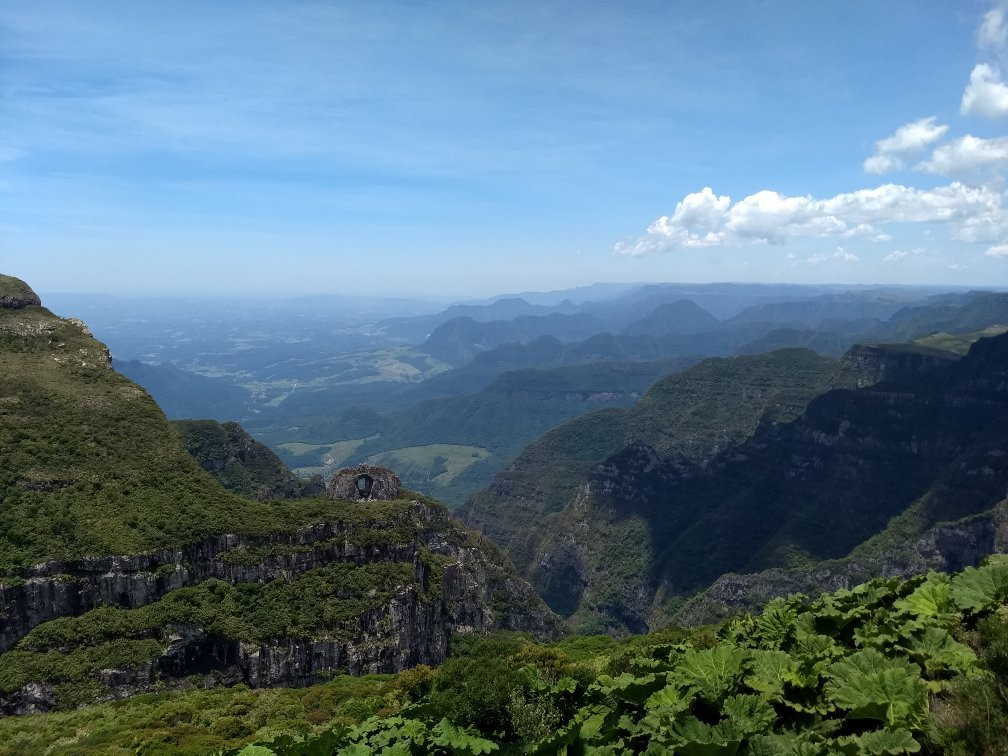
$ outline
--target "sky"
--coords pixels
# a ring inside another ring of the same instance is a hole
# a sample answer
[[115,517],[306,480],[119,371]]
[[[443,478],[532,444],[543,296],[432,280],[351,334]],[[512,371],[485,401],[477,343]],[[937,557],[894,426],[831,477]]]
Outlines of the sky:
[[557,289],[603,281],[747,281],[1008,286],[1008,6],[976,0],[625,2],[408,2],[112,1],[6,0],[0,6],[0,270],[24,278],[38,291],[152,295],[342,294],[464,298],[514,291]]

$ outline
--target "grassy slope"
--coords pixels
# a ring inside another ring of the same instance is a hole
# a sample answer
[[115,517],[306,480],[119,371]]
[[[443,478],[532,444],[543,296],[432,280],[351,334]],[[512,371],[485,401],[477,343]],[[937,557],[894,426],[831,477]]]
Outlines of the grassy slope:
[[340,505],[322,500],[276,503],[247,501],[227,492],[188,455],[177,434],[148,394],[110,368],[104,348],[79,326],[57,317],[42,307],[0,311],[0,456],[4,461],[0,476],[0,569],[7,571],[46,559],[130,553],[191,541],[219,532],[263,533],[283,530],[333,514]]
[[978,331],[967,333],[958,333],[938,332],[916,339],[914,343],[933,348],[951,352],[961,355],[965,355],[973,343],[981,338],[996,336],[1008,332],[1008,326],[1000,325],[993,325]]
[[[194,457],[203,469],[211,473],[227,490],[249,498],[263,499],[282,498],[297,498],[308,492],[306,482],[296,478],[279,457],[264,445],[258,442],[236,423],[231,422],[219,423],[213,420],[184,420],[173,422],[187,451]],[[320,494],[322,482],[316,478],[314,489]]]
[[23,281],[11,276],[0,274],[0,298],[9,298],[22,301],[30,301],[38,298],[35,292]]

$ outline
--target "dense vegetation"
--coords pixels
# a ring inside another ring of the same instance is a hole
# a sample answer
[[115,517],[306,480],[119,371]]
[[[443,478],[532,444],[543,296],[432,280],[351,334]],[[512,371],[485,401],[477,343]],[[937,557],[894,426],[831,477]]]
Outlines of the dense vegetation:
[[[456,638],[451,658],[436,671],[421,666],[392,677],[343,678],[303,690],[196,690],[146,696],[69,712],[0,720],[0,754],[34,751],[44,743],[52,753],[203,753],[228,746],[246,755],[365,753],[393,747],[395,753],[511,753],[894,754],[912,753],[1001,754],[1008,746],[1008,560],[992,556],[993,563],[952,576],[932,573],[907,580],[881,579],[813,599],[799,595],[773,601],[761,613],[694,630],[672,628],[619,642],[608,637],[575,637],[544,646],[516,633]],[[240,749],[253,736],[262,745]]]
[[321,495],[324,491],[324,482],[319,478],[304,480],[295,477],[282,461],[266,446],[258,442],[234,422],[219,423],[212,420],[181,420],[173,422],[187,451],[193,456],[203,469],[212,474],[228,490],[246,497],[262,500],[282,498],[295,498],[305,495]]
[[744,616],[724,624],[716,633],[667,633],[663,641],[610,657],[596,666],[572,663],[562,650],[525,647],[508,656],[482,649],[481,660],[454,658],[431,678],[428,691],[397,717],[370,720],[356,727],[343,726],[309,743],[283,737],[265,745],[278,754],[330,753],[356,744],[370,749],[397,745],[401,753],[488,753],[499,750],[581,753],[779,754],[783,753],[900,754],[924,751],[962,754],[1003,753],[1008,746],[1008,605],[1008,562],[997,563],[950,577],[935,572],[909,580],[880,579],[810,601],[802,595],[774,601],[757,617]]
[[[935,524],[987,512],[1003,498],[1008,471],[1000,450],[1008,427],[1008,399],[1003,378],[1008,372],[1008,336],[980,339],[965,358],[921,345],[864,349],[846,361],[854,372],[886,377],[883,383],[854,390],[831,390],[809,401],[809,393],[789,393],[782,352],[766,386],[740,370],[718,383],[715,359],[659,382],[632,411],[640,419],[628,428],[616,416],[603,419],[610,427],[608,455],[591,464],[585,457],[607,445],[605,428],[589,426],[590,416],[551,432],[524,453],[460,511],[465,520],[503,542],[519,569],[555,609],[584,632],[640,632],[674,619],[684,602],[726,573],[751,573],[775,567],[809,571],[821,561],[842,558],[911,507],[917,506],[912,539]],[[699,380],[705,367],[713,377],[705,383]],[[722,364],[745,366],[741,357]],[[696,389],[689,391],[692,374],[697,374]],[[748,358],[758,364],[774,355]]]
[[827,388],[836,363],[807,350],[782,350],[772,354],[731,358],[712,358],[658,380],[631,410],[599,410],[556,427],[521,452],[508,467],[500,471],[487,489],[476,494],[458,511],[463,518],[509,549],[520,570],[532,559],[527,546],[520,545],[542,521],[543,516],[560,511],[584,483],[591,468],[632,443],[644,443],[666,454],[676,453],[698,461],[750,436],[761,421],[787,420],[799,415],[810,399]]
[[212,378],[178,368],[169,364],[152,365],[136,360],[127,361],[113,360],[115,370],[146,389],[169,418],[210,418],[221,421],[240,419],[249,414],[252,403],[252,397],[247,389],[221,378]]
[[[234,585],[214,579],[169,593],[162,600],[131,610],[108,604],[76,617],[64,617],[36,627],[15,648],[0,655],[0,695],[10,695],[32,681],[54,685],[56,706],[68,708],[109,696],[100,671],[134,669],[161,657],[178,627],[198,628],[217,641],[236,641],[257,644],[269,639],[352,638],[360,634],[360,616],[387,605],[394,593],[417,581],[413,562],[378,562],[362,565],[335,563],[304,572],[291,581],[277,580],[266,583],[242,583]],[[439,590],[439,585],[417,585],[418,591]]]
[[0,573],[46,559],[134,553],[163,546],[191,542],[211,534],[226,532],[257,534],[287,530],[307,522],[322,520],[343,509],[337,503],[313,498],[282,504],[249,501],[227,492],[188,455],[175,430],[147,393],[111,369],[105,349],[76,323],[57,318],[42,307],[17,310],[0,309],[0,456],[4,461],[0,474]]

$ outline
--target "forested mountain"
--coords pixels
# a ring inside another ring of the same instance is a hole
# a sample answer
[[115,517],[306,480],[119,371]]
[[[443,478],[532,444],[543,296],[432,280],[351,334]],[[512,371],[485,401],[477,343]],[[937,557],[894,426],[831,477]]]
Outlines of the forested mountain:
[[[532,569],[528,541],[547,518],[567,506],[584,486],[589,472],[603,460],[631,445],[643,444],[664,454],[701,463],[751,435],[760,423],[788,420],[800,414],[809,400],[826,389],[837,365],[833,361],[806,350],[787,350],[751,357],[713,358],[659,380],[631,410],[602,410],[578,418],[556,428],[531,445],[497,475],[487,488],[471,497],[459,511],[461,519],[476,527],[510,551],[521,569]],[[563,570],[550,573],[549,581],[562,579]]]
[[[832,385],[861,387],[832,389],[808,403],[808,394],[796,396],[790,416],[766,417],[720,447],[703,444],[719,423],[686,434],[678,444],[674,435],[635,437],[610,416],[594,436],[584,432],[591,415],[561,427],[527,450],[462,510],[464,517],[504,543],[519,566],[552,605],[583,628],[638,632],[675,614],[684,601],[727,572],[753,572],[777,566],[811,571],[822,560],[837,559],[886,528],[892,518],[914,512],[903,538],[916,538],[934,524],[986,512],[1005,496],[1008,474],[1000,447],[1008,427],[1008,336],[978,340],[963,359],[925,347],[855,348],[832,373]],[[583,457],[559,455],[555,498],[535,493],[554,489],[550,459],[539,450],[548,444],[560,452],[565,437],[591,440]],[[652,419],[673,433],[683,409],[658,405]],[[745,392],[727,376],[724,392],[728,397]],[[600,451],[609,453],[593,464],[584,458]],[[562,501],[563,509],[541,519]]]

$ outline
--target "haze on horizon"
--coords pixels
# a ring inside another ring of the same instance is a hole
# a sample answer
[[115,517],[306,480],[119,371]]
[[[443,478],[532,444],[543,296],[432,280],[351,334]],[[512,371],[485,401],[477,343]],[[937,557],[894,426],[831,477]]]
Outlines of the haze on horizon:
[[36,290],[162,295],[335,293],[457,298],[571,287],[601,281],[876,283],[1003,287],[1008,284],[1008,83],[1008,5],[986,2],[801,2],[604,4],[564,2],[495,4],[370,2],[89,3],[12,1],[0,6],[0,270],[27,279]]

